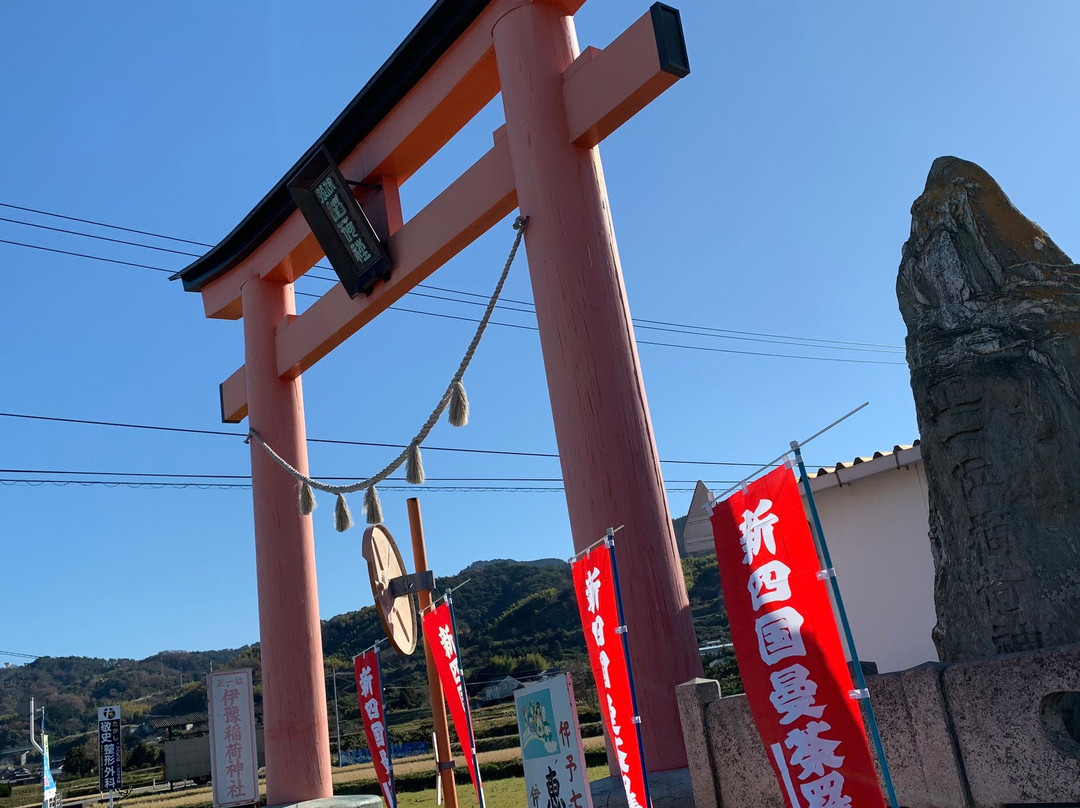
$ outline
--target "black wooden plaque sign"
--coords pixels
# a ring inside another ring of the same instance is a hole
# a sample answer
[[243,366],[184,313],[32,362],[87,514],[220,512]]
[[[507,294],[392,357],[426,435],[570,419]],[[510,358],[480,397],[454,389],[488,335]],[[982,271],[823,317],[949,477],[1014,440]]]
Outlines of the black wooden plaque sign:
[[388,279],[390,272],[390,257],[375,234],[366,216],[328,152],[323,148],[318,151],[300,168],[287,185],[289,191],[347,292],[353,299],[361,293],[370,294],[377,279]]

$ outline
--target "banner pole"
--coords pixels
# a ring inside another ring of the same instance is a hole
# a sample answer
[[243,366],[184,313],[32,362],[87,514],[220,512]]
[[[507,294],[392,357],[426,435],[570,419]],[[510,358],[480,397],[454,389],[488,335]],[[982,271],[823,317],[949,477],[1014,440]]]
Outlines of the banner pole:
[[[458,808],[457,795],[445,702],[441,681],[434,662],[433,653],[425,636],[422,637],[433,719],[436,770],[441,786],[447,808]],[[427,556],[419,503],[418,498],[408,498],[407,505],[413,552],[414,572],[418,574],[428,571]],[[418,605],[421,613],[431,608],[432,600],[430,591],[422,589],[417,592]]]
[[480,808],[486,808],[485,801],[476,748],[472,719],[464,673],[461,663],[460,645],[458,639],[458,631],[452,603],[451,591],[447,590],[445,600],[449,611],[455,648],[455,654],[458,660],[459,672],[462,680],[460,696],[463,700],[468,734],[469,753],[471,757],[471,766],[474,770],[477,795]]
[[388,797],[389,808],[398,808],[394,771],[389,738],[389,724],[387,718],[384,682],[381,665],[381,655],[378,641],[372,647],[375,655],[376,667],[379,676],[380,700],[383,707],[388,759],[391,763],[388,772],[390,793]]
[[883,778],[892,808],[899,808],[899,805],[869,693],[835,573],[825,536],[798,441],[792,441],[790,445],[797,462],[803,487],[809,507],[820,553],[826,571],[832,573],[829,577],[831,587],[851,658],[860,695],[866,702],[866,720],[880,762]]
[[[721,500],[728,494],[740,488],[744,488],[749,481],[755,477],[762,471],[770,468],[787,456],[789,452],[785,452],[758,468],[727,489],[715,496],[710,495],[707,506],[710,510],[715,503]],[[865,402],[802,441],[800,445],[805,445],[846,420],[868,406],[870,402]],[[794,441],[790,444],[794,447],[798,442]]]
[[620,624],[619,631],[621,637],[626,664],[632,704],[634,713],[633,720],[638,726],[637,736],[645,795],[644,807],[651,808],[652,804],[650,794],[643,738],[640,728],[640,717],[635,688],[622,599],[615,550],[614,529],[609,528],[604,540],[610,551],[610,555],[618,619]]

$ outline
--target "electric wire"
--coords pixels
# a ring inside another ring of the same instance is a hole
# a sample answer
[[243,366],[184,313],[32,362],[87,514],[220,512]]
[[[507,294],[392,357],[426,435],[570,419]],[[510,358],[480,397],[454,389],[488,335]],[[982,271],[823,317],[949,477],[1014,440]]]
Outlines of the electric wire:
[[[117,480],[52,479],[0,478],[0,485],[7,487],[19,486],[40,487],[48,486],[55,487],[91,487],[172,490],[190,489],[205,490],[250,490],[252,486],[248,483],[168,482]],[[385,492],[467,493],[561,493],[565,491],[564,486],[490,486],[468,485],[403,485],[380,483],[379,490]],[[696,488],[664,485],[664,490],[670,493],[693,493]]]
[[[744,335],[825,343],[839,345],[863,346],[867,347],[884,348],[900,351],[904,351],[904,346],[887,344],[827,339],[814,337],[804,337],[718,328],[714,327],[675,323],[668,321],[635,317],[633,322],[667,326],[672,326],[718,333]],[[451,289],[430,284],[417,284],[417,288],[486,299],[486,295],[479,293]],[[504,302],[535,308],[535,303],[528,301],[516,300],[511,298],[501,297]]]
[[[212,474],[139,472],[66,470],[46,469],[0,469],[0,474],[17,474],[146,478],[165,478],[185,480],[236,480],[251,481],[251,474]],[[497,476],[495,477],[426,477],[425,482],[450,482],[461,483],[466,482],[563,483],[562,477],[515,477]],[[349,480],[356,479],[356,475],[342,477],[338,476],[321,476],[321,480]],[[695,484],[697,480],[682,479],[665,481],[672,484]],[[729,484],[739,482],[735,480],[718,480],[710,479],[703,482],[715,484]],[[407,482],[405,477],[388,477],[387,482],[400,483]]]
[[138,268],[142,268],[171,274],[172,270],[150,265],[125,261],[82,253],[15,241],[0,239],[1,243],[37,250],[104,262]]
[[[902,346],[882,344],[724,329],[643,318],[633,318],[634,323],[641,328],[682,333],[690,335],[764,342],[768,344],[785,344],[841,350],[865,350],[877,352],[902,352]],[[4,207],[91,225],[209,248],[211,244],[92,220],[69,216],[13,204],[0,202],[0,207]],[[118,239],[4,217],[0,217],[0,221],[67,234],[191,257],[199,257],[199,254],[142,243]],[[164,268],[129,262],[19,242],[0,240],[0,242],[32,249],[37,249],[164,272],[174,272]],[[535,303],[506,298],[503,302],[528,307],[521,309],[501,304],[497,308],[513,312],[529,314],[535,311]],[[418,288],[471,297],[486,297],[480,294],[420,283]],[[413,291],[411,295],[449,302],[477,305],[484,304]],[[335,284],[336,278],[308,272],[305,276]],[[694,347],[662,343],[646,343],[672,347]],[[785,355],[781,358],[811,358]],[[320,264],[315,264],[320,268],[331,269]]]
[[[688,345],[637,339],[637,345],[675,348],[708,352],[761,357],[794,359],[814,361],[895,366],[906,365],[906,362],[838,357],[797,355],[772,352],[749,351],[737,349],[708,346]],[[473,323],[480,321],[475,318],[413,309],[396,305],[390,305],[389,310]],[[537,326],[507,323],[491,320],[488,324],[498,326],[538,332]],[[298,296],[320,297],[310,293],[296,292]]]
[[[87,419],[83,419],[10,412],[0,412],[0,417],[93,426],[100,426],[176,433],[247,438],[246,432],[203,429]],[[430,446],[424,444],[423,451],[437,451],[521,457],[559,458],[557,453]],[[405,444],[386,443],[320,438],[307,438],[308,443],[400,449],[405,448]],[[710,466],[760,467],[759,463],[723,461],[667,460],[660,459],[661,463]]]
[[0,221],[60,233],[66,234],[129,246],[137,247],[189,257],[201,257],[200,253],[176,250],[168,248],[93,234],[62,228],[53,227],[37,223],[32,223],[0,216]]
[[[839,357],[812,356],[752,351],[641,340],[637,340],[637,345],[643,345],[739,355],[847,363],[883,365],[905,365],[905,362],[894,362],[882,360],[868,360]],[[0,239],[0,243],[132,267],[141,268],[172,274],[172,270],[155,266],[126,261],[4,239]],[[480,319],[414,309],[391,305],[389,310],[428,316],[465,322],[478,323]],[[536,326],[506,323],[492,320],[491,325],[539,332]],[[297,291],[296,296],[320,298],[320,295]]]
[[[637,340],[637,345],[642,345],[738,355],[862,364],[887,365],[905,365],[905,362],[894,362],[882,360],[869,360],[838,357],[812,356],[753,351],[642,340]],[[172,274],[171,270],[155,266],[101,257],[88,254],[3,239],[0,239],[0,243],[132,267],[149,269]],[[392,305],[390,310],[466,322],[479,323],[480,319],[413,309]],[[491,325],[539,332],[537,326],[505,323],[492,320]],[[296,295],[317,298],[322,296],[311,293],[296,292]],[[852,348],[851,350],[869,350]]]
[[0,207],[8,208],[50,217],[87,224],[99,227],[183,243],[209,248],[213,245],[202,242],[121,226],[83,218],[76,217],[8,203],[0,202]]
[[[174,482],[168,481],[72,479],[46,478],[40,479],[0,477],[0,485],[9,486],[23,485],[33,487],[51,486],[56,487],[78,486],[83,487],[170,489],[228,490],[251,490],[251,483],[198,482]],[[409,492],[423,491],[428,492],[483,493],[559,493],[565,490],[563,486],[427,485],[391,484],[379,483],[380,491]],[[695,490],[688,488],[673,488],[665,490],[684,492]]]

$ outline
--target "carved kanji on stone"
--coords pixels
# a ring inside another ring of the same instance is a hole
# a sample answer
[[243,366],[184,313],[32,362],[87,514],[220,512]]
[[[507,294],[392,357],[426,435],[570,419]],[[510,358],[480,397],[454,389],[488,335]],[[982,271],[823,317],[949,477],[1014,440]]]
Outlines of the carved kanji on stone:
[[1080,492],[1075,473],[1080,463],[1080,270],[1038,225],[1018,212],[994,180],[979,166],[950,156],[934,161],[923,193],[913,204],[911,237],[904,247],[897,285],[900,309],[909,330],[906,344],[929,494],[931,546],[935,561],[936,643],[942,660],[952,662],[1080,641]]

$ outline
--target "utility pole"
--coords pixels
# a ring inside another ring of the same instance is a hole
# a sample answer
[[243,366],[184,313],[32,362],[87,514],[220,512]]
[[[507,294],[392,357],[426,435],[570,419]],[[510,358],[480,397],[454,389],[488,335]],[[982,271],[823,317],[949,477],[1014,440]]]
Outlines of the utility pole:
[[[43,754],[44,751],[42,746],[37,742],[36,737],[35,722],[36,712],[33,697],[30,700],[30,737],[32,745],[38,752]],[[44,706],[41,712],[44,720]]]

